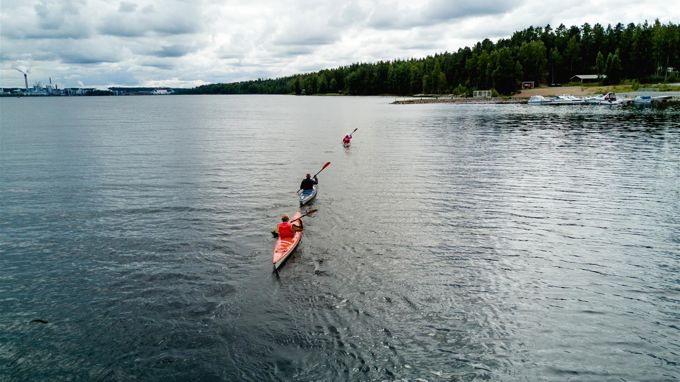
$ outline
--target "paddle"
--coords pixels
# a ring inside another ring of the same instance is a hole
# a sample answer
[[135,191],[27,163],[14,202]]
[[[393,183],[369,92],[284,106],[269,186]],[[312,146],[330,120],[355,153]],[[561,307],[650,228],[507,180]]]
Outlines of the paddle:
[[312,177],[315,177],[321,172],[329,166],[330,166],[331,162],[329,161],[330,162],[326,162],[321,169],[322,170],[320,170]]
[[[313,214],[319,210],[317,209],[311,209],[306,212],[299,217],[289,221],[289,223],[292,223],[296,221],[301,219],[303,217],[309,216]],[[272,235],[274,235],[276,238],[278,235],[277,228],[271,231]]]
[[318,211],[318,209],[310,209],[312,210],[308,210],[305,214],[303,214],[299,217],[289,221],[289,223],[292,223],[296,221],[301,219],[303,217],[311,215]]
[[[331,162],[329,161],[330,162],[326,162],[322,167],[312,178],[316,177],[317,175],[329,166],[330,166]],[[301,188],[296,191],[296,194],[300,192],[303,189]]]
[[356,128],[352,131],[353,132],[349,134],[350,138],[353,134],[353,133],[357,131],[359,129],[357,128]]

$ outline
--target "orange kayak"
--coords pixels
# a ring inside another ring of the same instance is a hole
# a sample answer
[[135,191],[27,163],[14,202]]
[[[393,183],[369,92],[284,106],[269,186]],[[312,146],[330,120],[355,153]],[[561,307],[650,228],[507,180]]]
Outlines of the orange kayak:
[[[284,239],[278,238],[275,244],[272,261],[275,271],[284,263],[289,256],[295,249],[301,240],[302,236],[302,232],[296,232],[293,237],[288,239]],[[301,216],[301,212],[297,211],[291,220],[295,220]],[[300,221],[298,220],[291,223],[294,225],[300,227]]]

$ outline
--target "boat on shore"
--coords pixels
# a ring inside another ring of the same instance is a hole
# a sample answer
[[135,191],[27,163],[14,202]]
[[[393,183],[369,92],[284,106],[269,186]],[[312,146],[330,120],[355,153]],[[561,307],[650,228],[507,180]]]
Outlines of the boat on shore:
[[541,105],[546,104],[552,101],[554,97],[547,97],[540,95],[532,95],[527,102],[528,104],[533,105]]
[[539,95],[535,95],[530,97],[527,103],[533,105],[606,105],[610,106],[625,105],[631,104],[635,101],[630,98],[617,98],[616,94],[612,92],[609,92],[604,94],[586,97],[581,97],[565,94],[555,97],[547,97]]
[[616,94],[612,92],[608,92],[601,95],[593,96],[585,98],[585,103],[593,105],[625,105],[629,104],[633,102],[633,100],[629,98],[617,98]]
[[[278,270],[296,248],[301,240],[302,235],[302,231],[296,232],[292,238],[282,239],[279,237],[276,241],[273,251],[272,263],[273,265],[274,271]],[[291,220],[291,224],[300,228],[300,220],[301,214],[298,210]]]
[[633,100],[633,103],[637,104],[641,104],[643,105],[647,104],[651,105],[652,101],[652,97],[648,95],[644,95],[640,96],[636,96]]
[[535,95],[530,97],[527,103],[533,105],[579,105],[584,104],[584,99],[579,97],[564,94],[556,97],[547,97],[539,95]]
[[571,95],[564,94],[555,98],[555,99],[552,104],[559,105],[580,105],[585,103],[585,102],[583,98]]
[[643,105],[650,105],[653,103],[658,103],[671,101],[673,97],[669,95],[656,96],[644,95],[640,95],[635,97],[632,101],[634,104]]

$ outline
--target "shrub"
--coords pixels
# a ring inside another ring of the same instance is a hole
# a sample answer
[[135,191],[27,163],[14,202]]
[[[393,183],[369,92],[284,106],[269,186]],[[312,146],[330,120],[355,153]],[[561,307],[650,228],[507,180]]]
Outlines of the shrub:
[[460,84],[455,88],[453,90],[453,94],[460,96],[464,96],[468,97],[472,96],[472,91],[465,86],[461,84]]

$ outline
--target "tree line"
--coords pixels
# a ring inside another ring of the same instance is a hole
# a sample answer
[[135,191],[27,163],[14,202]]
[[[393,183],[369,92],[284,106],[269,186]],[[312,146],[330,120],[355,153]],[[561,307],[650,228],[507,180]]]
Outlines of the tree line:
[[680,26],[672,23],[662,24],[657,20],[653,23],[618,25],[604,27],[600,24],[565,27],[561,25],[554,29],[549,25],[542,27],[529,27],[495,43],[486,38],[473,46],[417,59],[382,61],[374,63],[359,63],[321,71],[279,78],[199,86],[186,92],[200,94],[319,94],[338,93],[354,95],[368,95],[391,94],[397,95],[430,94],[449,94],[470,95],[473,90],[492,89],[501,94],[510,94],[518,90],[522,81],[534,81],[536,85],[566,83],[576,74],[598,74],[604,84],[617,84],[624,80],[643,82],[660,82],[677,81],[680,65]]

